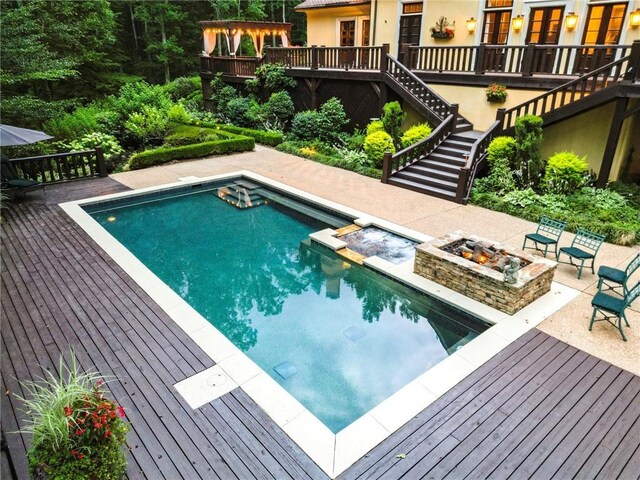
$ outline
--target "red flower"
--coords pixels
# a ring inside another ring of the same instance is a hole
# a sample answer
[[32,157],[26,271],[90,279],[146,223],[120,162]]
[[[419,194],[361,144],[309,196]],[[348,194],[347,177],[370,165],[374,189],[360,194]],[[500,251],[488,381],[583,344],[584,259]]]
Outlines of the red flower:
[[120,417],[123,418],[125,417],[125,411],[123,407],[122,406],[118,406],[117,408],[117,412]]
[[73,409],[69,406],[65,406],[67,407],[64,407],[64,412],[65,416],[69,416],[73,413]]
[[78,453],[78,451],[76,450],[71,450],[71,454],[72,456],[76,456]]
[[103,385],[104,381],[103,383],[103,379],[102,381],[101,379],[97,381],[96,384],[98,386],[99,386]]
[[102,426],[102,424],[100,423],[94,423],[94,428],[101,428]]
[[84,457],[84,455],[82,454],[78,454],[77,457],[79,459],[83,459]]
[[108,431],[105,431],[104,436],[105,438],[109,438],[111,436],[112,432],[110,430],[106,430]]
[[84,433],[86,429],[76,429],[75,434],[79,436],[80,435],[84,434]]

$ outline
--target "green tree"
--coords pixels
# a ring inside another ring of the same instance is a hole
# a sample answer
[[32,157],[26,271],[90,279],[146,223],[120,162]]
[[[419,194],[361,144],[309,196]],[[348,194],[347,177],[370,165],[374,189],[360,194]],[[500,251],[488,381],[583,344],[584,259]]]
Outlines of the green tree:
[[[168,84],[171,80],[170,64],[173,60],[185,54],[185,50],[179,43],[177,39],[180,33],[179,25],[187,16],[177,4],[165,0],[160,2],[141,2],[134,8],[134,16],[143,22],[145,27],[146,52],[162,65],[164,69],[164,82]],[[174,34],[168,33],[173,26]]]

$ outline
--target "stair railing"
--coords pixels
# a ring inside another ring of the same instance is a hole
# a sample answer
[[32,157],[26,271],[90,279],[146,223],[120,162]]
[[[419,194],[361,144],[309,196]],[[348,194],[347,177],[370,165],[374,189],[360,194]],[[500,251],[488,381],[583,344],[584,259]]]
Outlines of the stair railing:
[[407,167],[425,157],[434,151],[448,136],[452,134],[455,128],[456,118],[456,113],[450,113],[432,132],[427,138],[404,149],[394,154],[387,152],[383,158],[383,171],[381,181],[388,184],[388,179],[395,173]]
[[[566,83],[519,105],[506,110],[502,120],[502,129],[507,130],[514,127],[516,119],[521,116],[529,114],[541,116],[609,87],[617,84],[624,79],[628,72],[637,67],[630,61],[634,52],[632,54],[603,66],[583,76]],[[640,47],[640,42],[637,46],[634,41],[634,48]]]
[[502,123],[501,116],[504,115],[505,108],[498,109],[498,119],[475,141],[466,160],[465,165],[461,167],[456,194],[455,202],[459,203],[466,204],[468,200],[476,174],[486,160],[488,148],[491,142],[500,131]]
[[396,83],[430,111],[434,117],[434,123],[438,124],[443,121],[452,110],[452,105],[432,90],[418,77],[400,62],[390,55],[386,55],[386,67],[385,72],[389,78],[396,82]]

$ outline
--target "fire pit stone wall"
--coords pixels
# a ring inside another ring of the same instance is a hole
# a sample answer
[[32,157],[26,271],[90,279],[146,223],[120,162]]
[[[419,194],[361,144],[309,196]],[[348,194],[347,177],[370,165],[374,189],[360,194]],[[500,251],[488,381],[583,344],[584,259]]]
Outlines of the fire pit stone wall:
[[[415,273],[499,310],[510,315],[515,313],[549,291],[557,263],[545,258],[528,254],[515,248],[460,231],[450,234],[417,246],[414,267]],[[503,273],[484,266],[454,254],[446,252],[442,248],[462,239],[466,239],[491,245],[500,250],[504,250],[505,254],[517,257],[531,263],[518,271],[518,281],[514,284],[505,283]]]

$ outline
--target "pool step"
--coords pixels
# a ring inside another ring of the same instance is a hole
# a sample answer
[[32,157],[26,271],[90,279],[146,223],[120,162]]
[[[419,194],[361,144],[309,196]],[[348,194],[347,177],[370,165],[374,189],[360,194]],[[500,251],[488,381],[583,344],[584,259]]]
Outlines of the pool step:
[[266,204],[267,200],[265,197],[255,190],[250,190],[238,184],[231,184],[219,188],[212,192],[216,196],[220,199],[233,206],[240,209],[244,209],[251,208]]
[[270,201],[282,205],[298,212],[302,214],[315,219],[326,224],[331,227],[336,228],[344,227],[346,225],[350,222],[340,217],[332,215],[331,213],[318,209],[306,204],[303,204],[297,201],[264,189],[259,189],[255,191]]

